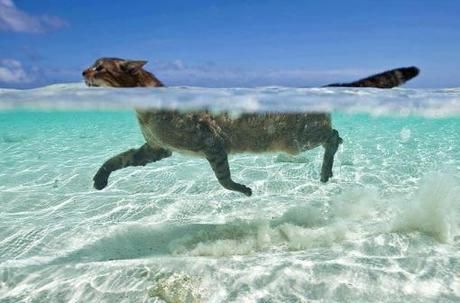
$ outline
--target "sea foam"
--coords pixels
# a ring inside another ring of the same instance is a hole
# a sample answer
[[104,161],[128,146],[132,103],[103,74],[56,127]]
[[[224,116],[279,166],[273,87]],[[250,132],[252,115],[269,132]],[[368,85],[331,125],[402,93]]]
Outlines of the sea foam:
[[452,241],[458,233],[459,224],[458,219],[460,215],[460,208],[458,203],[460,195],[460,188],[453,175],[443,175],[438,173],[426,176],[422,181],[419,189],[408,202],[400,205],[399,215],[395,219],[393,223],[394,225],[392,230],[396,232],[412,232],[416,231],[421,232],[433,237],[440,242],[444,243]]

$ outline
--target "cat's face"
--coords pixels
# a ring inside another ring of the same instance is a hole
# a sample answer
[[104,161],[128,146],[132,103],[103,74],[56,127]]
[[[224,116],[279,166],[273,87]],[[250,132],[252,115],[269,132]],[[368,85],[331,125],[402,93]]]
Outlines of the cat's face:
[[131,60],[127,60],[116,58],[100,58],[90,67],[84,70],[82,74],[87,85],[90,86],[117,87],[134,87],[139,86],[137,74],[147,62],[145,61]]

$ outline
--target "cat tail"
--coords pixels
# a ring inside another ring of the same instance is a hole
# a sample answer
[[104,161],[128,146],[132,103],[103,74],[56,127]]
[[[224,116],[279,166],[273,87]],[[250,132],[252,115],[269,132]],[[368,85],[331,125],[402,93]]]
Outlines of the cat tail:
[[385,88],[389,88],[396,87],[403,84],[418,75],[420,71],[416,66],[412,66],[410,67],[406,67],[398,68],[390,70],[361,79],[357,81],[346,83],[337,83],[329,84],[322,87],[362,87]]

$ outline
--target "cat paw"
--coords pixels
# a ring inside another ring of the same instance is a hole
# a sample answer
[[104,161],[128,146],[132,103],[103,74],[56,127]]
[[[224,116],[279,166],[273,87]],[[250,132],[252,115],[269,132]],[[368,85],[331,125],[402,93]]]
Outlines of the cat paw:
[[252,195],[252,189],[248,187],[244,186],[243,187],[241,190],[242,193],[249,197]]
[[328,182],[328,181],[332,176],[333,178],[333,175],[331,171],[329,174],[326,174],[322,175],[320,181],[324,183]]
[[93,185],[95,189],[100,190],[101,190],[107,186],[108,182],[108,177],[106,176],[104,176],[98,173],[98,174],[95,175],[93,179],[94,183]]

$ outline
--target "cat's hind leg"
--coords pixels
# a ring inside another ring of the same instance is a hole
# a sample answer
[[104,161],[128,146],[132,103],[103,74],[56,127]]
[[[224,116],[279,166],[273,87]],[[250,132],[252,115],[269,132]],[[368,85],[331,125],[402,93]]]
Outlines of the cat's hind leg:
[[333,176],[332,169],[334,160],[334,156],[337,150],[339,145],[343,142],[342,138],[339,135],[338,131],[334,129],[328,139],[324,145],[325,150],[323,160],[321,171],[321,182],[328,182],[329,178]]
[[218,140],[213,141],[213,142],[207,146],[208,147],[204,150],[206,158],[210,164],[220,184],[225,188],[229,190],[241,192],[247,196],[252,196],[252,190],[244,185],[235,182],[231,179],[231,175],[229,166],[227,153],[224,148],[223,143]]
[[171,151],[160,147],[154,148],[150,147],[147,143],[139,148],[135,149],[131,149],[115,156],[106,161],[99,169],[93,179],[94,183],[94,187],[99,190],[103,189],[107,185],[109,176],[113,171],[121,169],[130,166],[144,166],[149,163],[161,160],[162,159],[171,156]]

